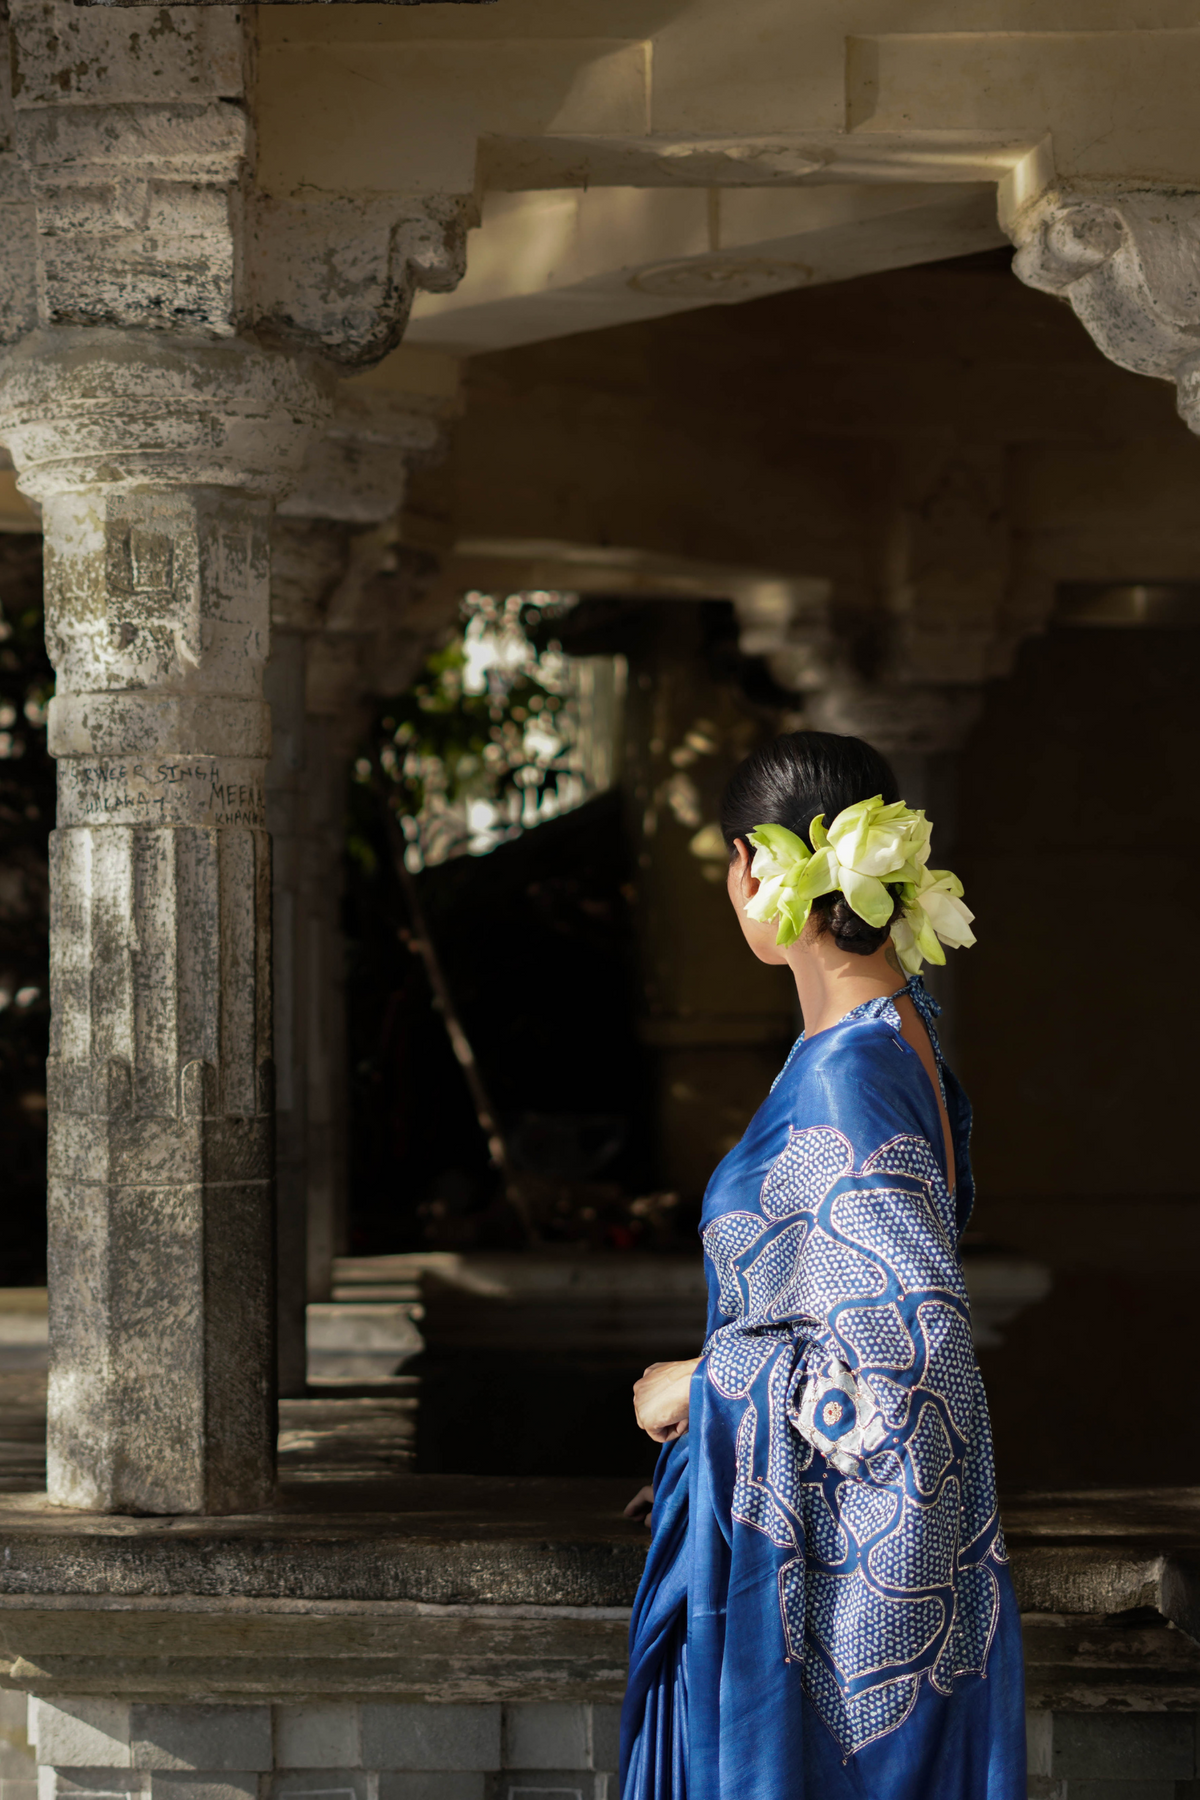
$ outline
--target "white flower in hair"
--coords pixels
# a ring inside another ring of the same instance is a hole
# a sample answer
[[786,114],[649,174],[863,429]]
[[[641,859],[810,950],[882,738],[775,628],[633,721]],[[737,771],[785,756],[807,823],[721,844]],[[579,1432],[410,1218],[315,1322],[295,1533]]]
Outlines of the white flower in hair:
[[962,900],[962,882],[950,871],[922,869],[920,882],[913,888],[901,891],[902,914],[892,925],[891,935],[902,966],[909,975],[918,973],[924,959],[940,965],[946,962],[942,944],[957,948],[972,946],[977,940],[969,927],[975,916]]
[[885,805],[879,795],[842,810],[826,830],[823,814],[813,819],[809,828],[812,850],[793,832],[777,824],[760,824],[748,839],[756,851],[750,871],[761,885],[745,907],[746,915],[761,922],[779,921],[776,944],[784,948],[799,939],[817,897],[840,890],[853,910],[871,926],[884,927],[899,900],[902,912],[892,925],[892,936],[903,967],[913,975],[925,960],[944,963],[943,942],[959,948],[976,942],[969,925],[974,916],[962,902],[962,885],[951,872],[927,869],[932,828],[923,811],[910,809],[901,801]]

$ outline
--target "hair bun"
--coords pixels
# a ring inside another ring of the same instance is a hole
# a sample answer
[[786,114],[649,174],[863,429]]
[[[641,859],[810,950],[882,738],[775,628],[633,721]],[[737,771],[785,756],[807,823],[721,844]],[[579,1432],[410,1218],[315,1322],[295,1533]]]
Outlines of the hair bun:
[[849,953],[864,955],[872,955],[885,945],[890,935],[891,921],[880,927],[873,927],[856,913],[842,895],[830,896],[833,902],[826,916],[826,927],[839,949]]
[[[876,793],[889,806],[901,798],[894,773],[880,753],[858,738],[814,731],[800,731],[778,737],[747,757],[731,777],[721,804],[721,828],[731,855],[738,841],[746,842],[765,820],[778,823],[796,835],[811,849],[810,829],[813,819],[821,814],[828,824],[846,808]],[[813,901],[812,914],[817,932],[830,933],[841,951],[868,956],[888,943],[891,922],[877,929],[856,915],[841,893],[830,893]]]

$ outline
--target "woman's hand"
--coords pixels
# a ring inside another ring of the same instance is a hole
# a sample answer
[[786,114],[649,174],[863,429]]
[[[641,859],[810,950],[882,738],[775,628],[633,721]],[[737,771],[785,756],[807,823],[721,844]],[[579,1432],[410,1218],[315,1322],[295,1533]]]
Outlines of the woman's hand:
[[636,1522],[650,1524],[653,1502],[653,1487],[645,1484],[623,1510],[624,1516]]
[[656,1442],[665,1443],[680,1437],[687,1430],[688,1422],[690,1381],[700,1359],[686,1361],[658,1363],[649,1366],[633,1389],[635,1417],[639,1426]]

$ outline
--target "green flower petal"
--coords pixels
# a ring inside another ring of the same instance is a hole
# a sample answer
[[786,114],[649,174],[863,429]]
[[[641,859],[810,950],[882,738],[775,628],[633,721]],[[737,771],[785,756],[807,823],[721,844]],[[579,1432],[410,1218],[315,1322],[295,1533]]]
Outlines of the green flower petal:
[[785,885],[785,877],[780,875],[768,880],[761,880],[757,892],[743,907],[747,916],[760,922],[768,922],[774,917],[778,907],[780,895]]
[[760,850],[765,850],[782,865],[802,864],[807,862],[811,853],[802,839],[785,827],[775,824],[764,824],[758,826],[748,840]]
[[842,873],[835,853],[832,848],[827,846],[816,852],[795,881],[796,893],[809,901],[817,897],[837,890],[841,884]]
[[776,941],[777,947],[787,947],[798,939],[803,931],[811,911],[811,899],[801,899],[793,890],[788,890],[780,903],[779,911],[780,923]]
[[841,889],[852,909],[868,923],[877,928],[881,927],[888,921],[893,909],[893,898],[881,881],[843,866],[841,872]]
[[902,916],[894,921],[891,930],[891,938],[903,970],[910,976],[919,973],[924,959],[916,941],[913,931],[906,918]]
[[926,869],[923,873],[924,877],[922,886],[927,887],[934,885],[955,896],[961,898],[964,890],[961,881],[949,870],[930,870]]
[[917,945],[924,957],[929,961],[938,965],[944,965],[947,959],[930,920],[918,905],[908,917],[913,929]]
[[942,941],[954,947],[969,947],[977,941],[969,925],[974,916],[957,897],[943,891],[933,890],[920,896],[919,905],[928,917],[934,930]]
[[880,795],[854,804],[838,814],[828,829],[828,840],[835,849],[843,866],[858,869],[861,858],[866,854],[870,817],[882,804]]
[[902,872],[910,874],[921,867],[927,852],[931,828],[923,813],[909,809],[902,801],[883,805],[880,796],[843,810],[830,828],[829,835],[843,864],[862,874],[885,880]]

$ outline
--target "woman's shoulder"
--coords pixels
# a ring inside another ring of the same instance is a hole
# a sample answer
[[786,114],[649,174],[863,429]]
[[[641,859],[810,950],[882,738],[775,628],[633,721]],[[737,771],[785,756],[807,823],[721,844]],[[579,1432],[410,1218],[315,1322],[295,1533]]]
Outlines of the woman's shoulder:
[[884,1015],[845,1019],[805,1041],[802,1055],[798,1060],[798,1073],[818,1074],[845,1073],[851,1074],[858,1069],[897,1066],[906,1060],[906,1049],[897,1019]]
[[917,1054],[906,1044],[895,1024],[885,1016],[844,1021],[808,1039],[783,1073],[773,1096],[788,1112],[795,1127],[820,1124],[836,1125],[852,1118],[863,1124],[873,1122],[882,1130],[928,1132],[936,1122],[936,1108],[931,1085]]

